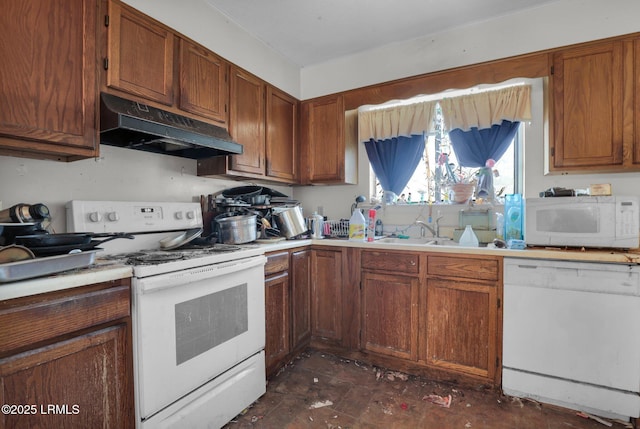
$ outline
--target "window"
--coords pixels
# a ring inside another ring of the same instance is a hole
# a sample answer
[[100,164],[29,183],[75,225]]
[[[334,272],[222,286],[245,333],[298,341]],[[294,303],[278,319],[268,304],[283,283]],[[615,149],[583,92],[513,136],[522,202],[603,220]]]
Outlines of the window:
[[[448,188],[441,173],[442,168],[438,168],[438,160],[441,154],[448,154],[449,163],[454,166],[458,165],[443,118],[441,109],[438,103],[434,120],[434,127],[435,131],[425,136],[425,151],[422,159],[405,188],[398,198],[398,203],[448,203]],[[523,192],[523,172],[524,126],[521,124],[512,143],[507,151],[494,166],[494,186],[497,196]],[[382,202],[382,190],[372,170],[370,170],[372,196]],[[456,167],[455,173],[468,178],[476,174],[477,168]],[[428,98],[441,97],[445,94],[439,94]],[[501,85],[485,86],[485,88],[499,87]]]

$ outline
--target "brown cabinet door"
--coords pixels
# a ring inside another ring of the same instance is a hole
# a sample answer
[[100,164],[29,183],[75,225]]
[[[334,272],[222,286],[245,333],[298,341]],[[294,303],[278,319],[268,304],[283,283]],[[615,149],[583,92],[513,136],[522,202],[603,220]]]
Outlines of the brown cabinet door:
[[640,97],[635,94],[640,93],[640,39],[636,39],[631,43],[632,49],[632,55],[633,59],[632,66],[633,73],[632,74],[633,83],[627,86],[632,88],[631,92],[632,96],[627,97],[634,102],[631,108],[627,109],[625,105],[625,112],[633,112],[631,121],[632,125],[630,135],[631,133],[632,151],[632,162],[636,167],[640,162]]
[[271,86],[267,86],[266,135],[266,174],[269,178],[276,179],[291,183],[295,182],[298,167],[297,132],[298,103],[296,99]]
[[391,274],[375,273],[364,271],[362,275],[362,348],[374,352],[411,360],[417,360],[418,319],[418,304],[419,282],[417,278],[408,277]]
[[266,335],[265,354],[267,374],[270,374],[287,355],[290,350],[290,345],[289,330],[290,320],[289,311],[290,307],[289,300],[289,277],[287,271],[283,273],[269,277],[265,281],[265,293]]
[[108,36],[108,68],[106,74],[108,86],[161,103],[172,106],[174,100],[173,87],[174,50],[175,36],[171,31],[157,24],[144,15],[116,1],[111,0],[109,4]]
[[265,148],[265,86],[264,82],[252,75],[232,66],[230,76],[230,132],[235,141],[243,145],[243,154],[231,156],[231,169],[235,171],[260,175],[264,176]]
[[496,374],[497,354],[498,311],[497,290],[495,284],[451,279],[428,278],[426,286],[421,295],[421,314],[426,316],[421,325],[421,329],[419,359],[440,368],[458,371],[493,380]]
[[132,375],[127,366],[127,325],[120,324],[32,350],[0,360],[0,402],[23,407],[29,405],[28,413],[22,412],[14,414],[3,412],[0,416],[0,428],[38,427],[43,428],[98,428],[102,427],[133,428],[134,424]]
[[311,335],[311,250],[296,251],[291,253],[291,327],[292,349],[298,349],[303,347],[309,342]]
[[202,47],[181,38],[180,43],[180,52],[179,105],[180,109],[214,120],[223,125],[227,123],[227,109],[229,94],[227,82],[228,64],[221,58]]
[[552,94],[553,118],[553,137],[550,148],[551,161],[549,166],[551,170],[574,169],[600,170],[622,165],[623,159],[623,86],[624,79],[623,56],[623,43],[618,41],[559,51],[553,55]]
[[338,341],[342,340],[342,251],[313,249],[312,254],[312,265],[311,269],[312,283],[312,335]]
[[97,67],[96,63],[97,5],[96,1],[70,0],[66,1],[25,0],[19,1],[3,2],[0,23],[2,29],[2,60],[0,64],[0,139],[0,147],[16,150],[85,157],[96,156],[98,147],[96,125],[96,99]]
[[344,103],[343,96],[330,96],[309,102],[304,105],[306,125],[305,139],[303,143],[304,147],[303,166],[305,172],[304,183],[339,183],[345,181],[345,158]]

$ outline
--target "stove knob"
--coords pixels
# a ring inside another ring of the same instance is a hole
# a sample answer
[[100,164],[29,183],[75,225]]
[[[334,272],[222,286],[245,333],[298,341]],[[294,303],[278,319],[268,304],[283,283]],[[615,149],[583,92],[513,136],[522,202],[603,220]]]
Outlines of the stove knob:
[[89,214],[89,218],[91,222],[100,222],[102,219],[102,217],[100,213],[98,212],[92,212]]
[[114,222],[119,220],[119,216],[117,212],[109,212],[107,215],[107,219],[110,221]]
[[183,218],[183,213],[181,212],[176,212],[175,214],[175,218],[178,220],[182,220]]
[[187,215],[187,219],[191,220],[195,219],[195,212],[191,211],[189,211],[185,214]]

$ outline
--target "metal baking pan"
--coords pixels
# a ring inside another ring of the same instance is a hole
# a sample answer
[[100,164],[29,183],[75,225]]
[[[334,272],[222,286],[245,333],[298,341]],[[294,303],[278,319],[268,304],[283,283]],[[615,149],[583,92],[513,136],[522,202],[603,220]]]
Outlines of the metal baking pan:
[[76,253],[53,256],[32,259],[8,263],[0,264],[0,283],[17,281],[58,273],[73,269],[86,267],[94,264],[96,252],[103,249],[96,249],[98,250],[84,251]]

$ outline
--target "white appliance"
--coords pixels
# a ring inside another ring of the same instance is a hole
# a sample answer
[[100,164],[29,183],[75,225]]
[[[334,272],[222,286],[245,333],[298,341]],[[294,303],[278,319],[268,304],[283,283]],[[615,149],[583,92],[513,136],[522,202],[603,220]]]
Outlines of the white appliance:
[[638,197],[610,196],[580,196],[571,197],[527,198],[525,206],[525,241],[527,245],[628,248],[639,248],[640,215]]
[[502,387],[505,394],[533,399],[612,418],[627,419],[640,417],[640,265],[590,263],[512,258],[504,258],[503,363]]
[[72,232],[126,232],[136,235],[134,240],[114,240],[104,244],[104,258],[125,262],[133,266],[132,293],[132,308],[136,419],[138,428],[214,428],[222,426],[266,392],[264,348],[265,343],[264,252],[259,246],[249,245],[234,246],[219,244],[186,245],[174,250],[159,250],[161,239],[174,236],[188,229],[202,226],[202,213],[198,203],[83,201],[71,201],[67,206],[67,231]]

